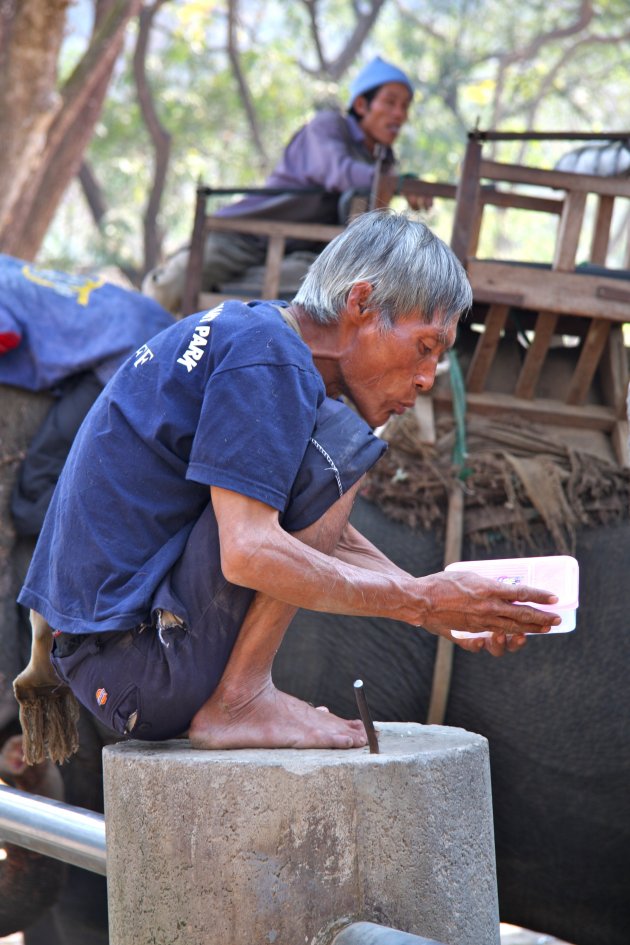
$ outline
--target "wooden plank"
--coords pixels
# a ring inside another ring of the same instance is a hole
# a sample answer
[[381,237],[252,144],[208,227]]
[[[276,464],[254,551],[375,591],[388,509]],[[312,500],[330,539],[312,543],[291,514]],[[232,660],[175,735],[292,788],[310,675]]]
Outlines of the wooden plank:
[[369,209],[381,209],[388,206],[393,195],[396,178],[392,175],[385,175],[382,173],[383,161],[386,153],[384,144],[376,144],[374,148],[374,154],[375,160],[372,184],[370,190],[369,205]]
[[630,215],[627,216],[625,225],[626,231],[626,245],[625,249],[623,267],[626,269],[630,269]]
[[477,252],[480,239],[484,213],[484,204],[480,201],[478,201],[475,209],[469,234],[468,257],[475,256]]
[[[493,186],[481,186],[479,197],[481,203],[494,206],[528,210],[560,215],[562,211],[563,198],[548,198],[522,193],[497,189]],[[412,178],[405,178],[402,182],[400,193],[404,196],[410,195],[431,197],[455,200],[457,195],[457,185]]]
[[509,309],[507,305],[492,304],[486,316],[484,332],[480,333],[466,377],[466,389],[470,392],[482,392],[501,338],[501,333],[504,328]]
[[277,299],[279,290],[281,265],[284,256],[285,244],[285,240],[283,236],[275,234],[269,239],[267,250],[265,265],[264,278],[262,292],[262,297],[266,299]]
[[291,239],[299,239],[327,243],[343,231],[344,227],[324,224],[304,223],[296,223],[256,218],[207,216],[206,221],[207,231],[236,232],[264,236],[278,235]]
[[413,178],[403,178],[400,191],[403,196],[410,195],[424,197],[433,197],[456,200],[457,188],[455,184],[442,183]]
[[601,319],[593,319],[583,343],[581,353],[574,371],[567,395],[566,403],[573,405],[584,405],[610,332],[611,322]]
[[622,327],[613,324],[600,363],[600,378],[605,402],[613,408],[620,419],[625,419],[627,414],[626,402],[628,394],[628,386],[630,380],[628,362],[629,353],[624,344],[623,331]]
[[553,270],[572,271],[575,267],[575,263],[586,203],[586,192],[568,192],[565,199],[563,211],[560,219],[554,256],[553,265]]
[[[438,640],[427,717],[427,724],[444,724],[452,674],[454,643],[445,637],[440,636]],[[462,559],[464,520],[464,493],[462,484],[456,482],[449,495],[448,503],[445,540],[444,567]]]
[[469,254],[469,250],[474,224],[480,184],[479,171],[481,160],[481,143],[469,138],[457,188],[456,203],[451,240],[451,248],[460,261],[465,264]]
[[629,440],[630,434],[628,421],[624,420],[619,420],[614,426],[611,432],[611,440],[614,452],[618,462],[623,468],[630,468],[630,445]]
[[626,178],[609,178],[566,172],[547,170],[484,160],[480,162],[479,175],[482,179],[487,179],[515,183],[528,184],[536,186],[544,186],[554,189],[577,191],[607,195],[630,197],[630,181]]
[[455,199],[457,190],[457,185],[423,180],[418,178],[400,178],[395,175],[381,175],[376,190],[375,203],[376,207],[388,206],[395,195],[399,194],[406,198],[411,197]]
[[[595,405],[571,406],[558,401],[539,398],[530,401],[519,398],[513,395],[493,392],[467,393],[467,411],[487,415],[512,414],[535,422],[569,426],[580,429],[590,429],[610,432],[618,421],[611,407]],[[436,408],[452,411],[452,398],[449,390],[445,388],[440,390],[434,389],[432,395]]]
[[472,259],[468,263],[468,275],[476,301],[489,302],[502,298],[536,311],[546,311],[590,317],[599,317],[621,323],[630,321],[630,282],[599,276],[561,272],[511,264]]
[[202,288],[203,260],[205,241],[206,198],[203,188],[197,189],[194,219],[188,260],[182,297],[182,312],[184,316],[197,311],[199,304],[199,294]]
[[610,195],[599,195],[598,202],[591,244],[590,261],[594,264],[605,266],[606,262],[610,237],[610,228],[611,224],[615,197]]
[[555,331],[558,317],[555,313],[541,312],[537,316],[533,341],[529,347],[515,387],[515,395],[521,398],[530,399],[534,397],[536,386]]
[[486,141],[559,141],[571,141],[580,140],[591,141],[595,140],[606,141],[624,141],[630,138],[630,132],[622,131],[605,132],[543,131],[509,132],[490,130],[477,130],[468,133]]
[[544,198],[511,191],[498,190],[493,187],[481,187],[480,194],[481,204],[514,209],[519,209],[558,215],[562,213],[564,199],[554,198]]
[[435,444],[436,438],[435,418],[432,398],[429,396],[418,395],[416,399],[413,410],[418,425],[419,437],[419,441],[424,444]]

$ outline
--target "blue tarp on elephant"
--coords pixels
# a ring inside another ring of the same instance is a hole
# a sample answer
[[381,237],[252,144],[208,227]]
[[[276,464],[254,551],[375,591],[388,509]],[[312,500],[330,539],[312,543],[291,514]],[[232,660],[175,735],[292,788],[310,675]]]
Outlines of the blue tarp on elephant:
[[125,289],[107,282],[100,276],[81,275],[77,276],[40,268],[18,259],[0,254],[0,382],[31,390],[51,389],[68,377],[89,370],[93,371],[104,384],[127,356],[173,322],[173,316],[153,300],[136,291]]

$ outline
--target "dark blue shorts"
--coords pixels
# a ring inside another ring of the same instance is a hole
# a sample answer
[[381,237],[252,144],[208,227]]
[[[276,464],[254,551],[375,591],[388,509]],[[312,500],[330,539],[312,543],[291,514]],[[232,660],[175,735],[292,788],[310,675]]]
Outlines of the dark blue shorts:
[[[176,737],[186,732],[195,713],[209,698],[219,682],[255,591],[228,583],[221,572],[218,526],[210,503],[191,531],[184,553],[154,593],[151,611],[143,624],[130,630],[93,634],[57,634],[50,659],[59,677],[69,685],[79,701],[105,725],[119,734],[141,739],[160,740]],[[286,507],[280,518],[283,527],[290,532],[300,531],[317,521],[376,462],[386,447],[356,414],[335,400],[326,399],[318,414],[318,420]]]

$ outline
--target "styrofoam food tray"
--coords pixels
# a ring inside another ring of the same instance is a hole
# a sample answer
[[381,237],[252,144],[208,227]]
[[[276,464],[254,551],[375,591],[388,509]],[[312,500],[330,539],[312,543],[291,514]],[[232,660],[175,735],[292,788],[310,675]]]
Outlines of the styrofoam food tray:
[[[554,605],[533,604],[537,609],[558,614],[563,619],[560,624],[551,628],[551,633],[564,633],[574,630],[576,623],[576,611],[578,606],[579,578],[579,567],[576,558],[566,555],[554,555],[548,556],[455,562],[445,567],[446,571],[471,571],[481,576],[513,585],[523,584],[548,591],[558,596],[558,603]],[[464,631],[452,630],[452,635],[457,638],[492,637],[492,632],[473,633]]]

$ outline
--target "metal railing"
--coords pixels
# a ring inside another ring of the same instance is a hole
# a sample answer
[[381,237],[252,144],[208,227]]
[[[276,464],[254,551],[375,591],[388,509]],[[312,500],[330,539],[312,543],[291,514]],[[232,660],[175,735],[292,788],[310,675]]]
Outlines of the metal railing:
[[0,842],[12,843],[102,875],[106,875],[106,854],[105,823],[103,815],[0,785]]
[[349,925],[335,936],[331,945],[444,945],[442,943],[409,933],[369,922],[357,922]]

